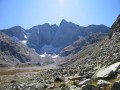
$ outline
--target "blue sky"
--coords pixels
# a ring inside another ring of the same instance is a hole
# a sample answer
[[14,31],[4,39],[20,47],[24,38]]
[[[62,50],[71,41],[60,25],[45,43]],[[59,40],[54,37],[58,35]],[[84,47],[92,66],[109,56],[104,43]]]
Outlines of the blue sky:
[[87,26],[91,24],[98,24],[96,25],[102,24],[106,25],[110,27],[116,19],[116,18],[120,12],[120,0],[0,0],[0,29],[10,28],[10,27],[18,25],[22,26],[24,28],[28,29],[35,25],[40,25],[45,23],[49,23],[51,25],[56,23],[58,26],[62,20],[63,19],[73,22],[81,26]]

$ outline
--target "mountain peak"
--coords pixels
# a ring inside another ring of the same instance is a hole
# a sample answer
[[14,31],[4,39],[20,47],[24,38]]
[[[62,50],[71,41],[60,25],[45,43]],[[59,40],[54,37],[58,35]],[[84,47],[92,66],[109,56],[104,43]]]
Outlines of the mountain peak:
[[60,22],[63,23],[69,23],[64,19]]
[[22,27],[18,25],[18,26],[11,27],[11,29],[22,29]]
[[43,26],[50,26],[50,24],[48,23],[44,23]]

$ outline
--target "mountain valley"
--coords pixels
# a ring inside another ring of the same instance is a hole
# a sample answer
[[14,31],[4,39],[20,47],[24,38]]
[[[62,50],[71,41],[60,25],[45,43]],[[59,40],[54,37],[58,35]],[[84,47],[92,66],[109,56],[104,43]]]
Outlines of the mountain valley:
[[[120,14],[116,20],[110,28],[104,25],[90,25],[86,27],[82,27],[71,22],[67,22],[66,20],[62,20],[59,26],[55,25],[55,24],[50,26],[48,23],[41,25],[35,26],[28,30],[26,30],[19,26],[10,28],[10,29],[1,30],[0,35],[0,64],[1,66],[10,64],[15,65],[21,63],[28,63],[35,62],[36,64],[40,64],[38,69],[34,69],[36,66],[31,70],[30,68],[26,70],[25,68],[21,67],[20,68],[15,67],[9,70],[9,72],[15,72],[12,76],[11,74],[2,82],[4,76],[4,79],[6,74],[0,75],[1,84],[0,89],[3,90],[119,90],[120,86]],[[20,72],[16,72],[15,70],[19,71],[19,68]],[[55,68],[49,68],[53,66]],[[6,83],[5,85],[2,83]],[[44,67],[46,68],[41,68]]]

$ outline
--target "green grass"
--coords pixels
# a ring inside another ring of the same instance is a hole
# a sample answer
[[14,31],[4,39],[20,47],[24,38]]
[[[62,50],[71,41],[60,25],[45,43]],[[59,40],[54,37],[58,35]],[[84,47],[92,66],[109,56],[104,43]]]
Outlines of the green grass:
[[97,87],[98,85],[97,84],[97,80],[93,81],[89,84],[95,86]]

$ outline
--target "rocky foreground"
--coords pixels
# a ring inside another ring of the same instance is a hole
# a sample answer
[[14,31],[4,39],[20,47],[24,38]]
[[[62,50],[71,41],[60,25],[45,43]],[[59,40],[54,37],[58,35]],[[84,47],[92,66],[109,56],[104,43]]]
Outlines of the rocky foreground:
[[[33,70],[27,69],[27,71],[23,71],[23,72],[19,70],[19,73],[15,73],[13,76],[12,74],[0,75],[1,82],[0,85],[0,90],[120,90],[120,62],[117,62],[109,66],[105,67],[102,68],[96,71],[97,70],[92,70],[92,72],[91,73],[91,69],[94,68],[94,65],[92,65],[88,64],[88,67],[81,70],[82,66],[80,64],[77,69],[74,67],[68,70],[65,67],[61,68],[62,67],[56,68],[57,67],[48,69],[44,68],[35,69],[30,69]],[[1,80],[7,80],[2,83],[3,81]],[[17,68],[16,70],[18,71]]]
[[[120,31],[120,17],[119,15],[116,21],[113,25],[112,27],[112,31],[109,38],[105,38],[105,39],[98,43],[95,43],[87,46],[81,51],[74,55],[69,56],[65,58],[64,63],[59,64],[59,68],[53,68],[47,67],[47,69],[43,69],[35,70],[28,72],[29,70],[22,72],[22,74],[15,73],[14,75],[1,75],[1,87],[0,85],[1,90],[120,90]],[[5,80],[7,81],[2,81]]]

